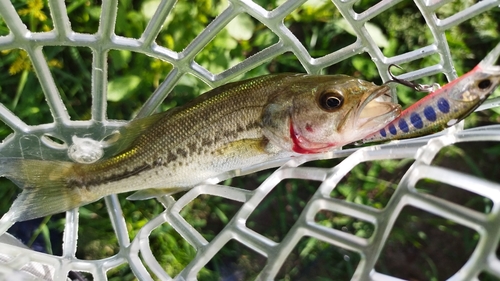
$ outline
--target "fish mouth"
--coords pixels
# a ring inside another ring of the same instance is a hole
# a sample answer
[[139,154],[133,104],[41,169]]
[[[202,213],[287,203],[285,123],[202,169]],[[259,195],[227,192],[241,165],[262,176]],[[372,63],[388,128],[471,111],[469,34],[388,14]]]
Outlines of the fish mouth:
[[387,85],[382,85],[370,92],[366,93],[364,98],[356,110],[354,118],[354,125],[358,130],[363,129],[370,129],[375,131],[384,126],[401,114],[401,107],[399,104],[393,103],[390,94],[390,89]]

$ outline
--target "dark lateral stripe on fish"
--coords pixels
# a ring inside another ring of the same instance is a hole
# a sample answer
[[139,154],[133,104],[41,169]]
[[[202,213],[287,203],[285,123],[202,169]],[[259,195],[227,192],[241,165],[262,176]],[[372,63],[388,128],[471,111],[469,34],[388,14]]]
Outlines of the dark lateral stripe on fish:
[[113,174],[107,177],[100,178],[96,178],[89,180],[82,180],[72,179],[68,180],[68,188],[86,188],[87,190],[93,187],[110,182],[125,179],[151,169],[155,167],[155,166],[145,163],[144,165],[138,166],[134,168],[134,169],[130,171],[126,170],[122,173],[118,174]]
[[235,130],[231,130],[223,133],[223,136],[227,138],[237,139],[240,134],[250,130],[256,129],[262,127],[261,123],[257,121],[255,121],[250,123],[249,123],[244,126],[240,124],[239,123]]
[[[112,174],[106,177],[95,178],[88,180],[72,179],[68,181],[68,188],[84,188],[88,189],[102,184],[125,179],[138,174],[155,168],[159,166],[164,166],[169,163],[173,163],[183,167],[184,162],[178,159],[187,158],[189,155],[200,154],[206,147],[211,145],[220,141],[220,137],[217,137],[212,140],[204,137],[199,143],[193,142],[189,143],[183,148],[177,148],[174,152],[170,151],[168,152],[165,163],[161,157],[160,157],[151,164],[145,163],[142,165],[134,167],[132,170],[126,170],[122,173]],[[251,129],[260,128],[261,126],[260,122],[256,121],[250,123],[245,126],[240,125],[234,130],[227,132],[223,137],[230,138],[237,138],[239,134]]]
[[[164,162],[162,157],[158,157],[152,164],[145,163],[142,165],[135,167],[132,171],[125,170],[123,173],[113,174],[106,177],[95,178],[90,180],[86,180],[72,179],[68,180],[68,188],[86,188],[87,190],[95,186],[119,180],[125,179],[138,174],[155,168],[161,166],[165,166],[168,162]],[[167,160],[170,159],[176,160],[178,156],[174,154],[169,153]]]
[[[288,129],[289,119],[293,118],[299,126],[296,133],[304,129],[306,143],[301,143],[307,153],[325,152],[358,139],[377,130],[401,113],[400,106],[381,97],[388,96],[389,88],[343,75],[275,74],[232,83],[216,88],[181,106],[163,113],[132,121],[118,132],[117,138],[110,142],[109,158],[90,164],[85,164],[62,161],[18,159],[0,159],[0,174],[24,189],[9,210],[11,221],[26,220],[61,212],[88,204],[108,195],[152,188],[160,190],[153,195],[167,194],[190,188],[210,178],[227,176],[229,171],[238,171],[263,163],[287,159],[298,154],[292,148],[293,140]],[[339,92],[347,99],[332,111],[332,104],[323,102],[338,98]],[[135,197],[136,200],[151,198],[152,193],[144,192]],[[360,115],[373,117],[367,122],[357,122]],[[340,126],[352,122],[355,126]],[[307,126],[314,128],[313,132],[307,130]]]

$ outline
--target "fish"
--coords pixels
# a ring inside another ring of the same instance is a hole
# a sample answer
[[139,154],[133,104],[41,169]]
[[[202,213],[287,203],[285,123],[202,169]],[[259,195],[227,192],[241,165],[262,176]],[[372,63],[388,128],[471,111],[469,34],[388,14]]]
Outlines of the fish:
[[386,84],[381,86],[346,75],[314,75],[289,73],[268,75],[220,86],[194,99],[186,104],[167,111],[132,121],[121,130],[115,144],[116,154],[89,164],[41,159],[0,158],[0,174],[15,183],[22,191],[5,215],[14,221],[22,221],[66,211],[88,204],[108,195],[136,191],[131,199],[144,199],[186,190],[229,171],[237,171],[269,161],[285,159],[303,154],[316,154],[332,150],[357,140],[382,127],[401,113],[401,107],[390,98],[390,88]]
[[[433,91],[425,97],[406,109],[396,118],[384,127],[374,133],[368,135],[361,140],[356,143],[358,144],[412,138],[427,135],[441,131],[456,124],[468,116],[487,99],[490,94],[500,85],[500,66],[495,64],[500,55],[500,42],[479,64],[470,71],[440,88]],[[400,83],[418,90],[424,90],[429,87],[398,79],[393,82]]]

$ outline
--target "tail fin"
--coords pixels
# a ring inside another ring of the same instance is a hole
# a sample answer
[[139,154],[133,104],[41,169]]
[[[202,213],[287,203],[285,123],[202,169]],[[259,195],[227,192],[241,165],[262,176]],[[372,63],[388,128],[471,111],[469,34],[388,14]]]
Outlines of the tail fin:
[[16,221],[23,221],[66,211],[72,209],[81,205],[81,201],[75,189],[68,186],[68,179],[75,177],[74,170],[75,163],[58,161],[35,160],[16,158],[4,158],[0,160],[0,175],[4,176],[12,181],[24,191],[16,198],[9,211],[12,218]]

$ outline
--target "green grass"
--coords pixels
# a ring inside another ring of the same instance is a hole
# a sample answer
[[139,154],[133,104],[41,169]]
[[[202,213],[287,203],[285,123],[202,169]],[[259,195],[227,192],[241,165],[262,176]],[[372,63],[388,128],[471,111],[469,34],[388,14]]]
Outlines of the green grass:
[[[415,280],[442,280],[450,276],[463,264],[478,241],[478,234],[454,223],[411,208],[405,208],[390,236],[376,269],[387,274]],[[169,63],[126,51],[111,50],[109,54],[109,86],[108,117],[112,119],[130,119],[173,67]],[[0,102],[29,124],[38,124],[52,121],[44,96],[26,53],[18,50],[2,50],[0,57]],[[281,280],[349,280],[360,258],[358,254],[341,249],[312,238],[303,238],[291,254],[277,277]],[[310,1],[285,19],[285,23],[296,35],[313,57],[320,57],[355,41],[341,20],[340,14],[329,1]],[[222,32],[196,56],[195,61],[212,71],[219,72],[252,55],[277,41],[276,36],[262,24],[244,14]],[[74,120],[86,120],[90,118],[91,53],[89,49],[53,46],[43,50],[70,115]],[[275,241],[281,241],[291,227],[318,186],[317,182],[289,180],[278,185],[249,218],[248,227]],[[360,164],[355,167],[332,193],[333,197],[381,209],[386,205],[406,168],[412,163],[408,160],[386,160]],[[498,41],[500,11],[496,9],[479,15],[446,32],[458,75],[468,72]],[[404,1],[369,21],[388,41],[382,52],[391,57],[433,42],[433,38],[412,1]],[[219,1],[198,0],[190,2],[179,1],[174,10],[174,17],[166,22],[156,42],[175,51],[182,51],[200,31],[215,18],[224,6]],[[104,204],[102,200],[81,208],[78,257],[84,259],[98,259],[111,256],[119,250]],[[444,149],[433,163],[499,182],[497,162],[500,146],[494,142],[477,146],[459,145]],[[200,280],[217,280],[232,275],[246,279],[256,276],[266,259],[236,241],[230,241],[199,274]],[[188,205],[181,213],[207,240],[213,239],[242,205],[222,198],[202,196]],[[150,243],[155,256],[169,274],[176,275],[197,253],[172,227],[164,225],[151,233]],[[138,39],[158,1],[120,0],[116,34]],[[154,200],[129,202],[120,195],[127,227],[132,238],[145,223],[163,211],[162,206]],[[98,29],[100,8],[94,1],[73,1],[67,3],[73,31],[93,33]],[[428,192],[482,212],[491,210],[490,200],[467,193],[457,193],[449,187],[423,181],[418,186],[422,192]],[[322,225],[347,231],[366,239],[373,234],[374,225],[335,212],[320,212],[315,220]],[[46,0],[15,0],[17,11],[33,8],[21,18],[31,31],[44,31],[53,27]],[[378,72],[370,57],[364,54],[328,67],[323,73],[343,73],[380,83]],[[189,101],[210,88],[202,82],[190,76],[183,79],[161,106],[161,111]],[[293,54],[287,53],[247,73],[242,78],[280,72],[304,72],[303,68]],[[50,240],[50,232],[61,233],[64,221],[60,215],[44,221],[33,234],[44,239],[48,253],[61,251]],[[0,192],[0,212],[4,214],[20,190],[2,178]],[[493,110],[473,115],[467,122],[468,126],[496,123],[500,120],[499,114]],[[231,184],[254,189],[270,172],[264,171],[254,175],[233,179]],[[398,87],[399,99],[404,106],[414,103],[425,94]],[[110,280],[133,280],[130,269],[125,265],[108,273]],[[413,70],[436,63],[439,57],[433,56],[403,65],[406,70]],[[446,17],[462,9],[460,0],[439,8],[439,17]],[[340,160],[326,160],[306,164],[321,167],[334,167]],[[420,80],[424,84],[447,82],[442,74]],[[360,12],[375,2],[363,0],[356,3],[355,9]],[[283,1],[256,1],[270,10]],[[12,131],[2,124],[0,128],[0,139],[6,137]],[[8,29],[0,18],[0,35],[8,35]],[[484,280],[497,280],[484,273]]]

